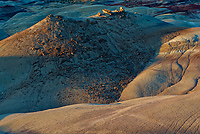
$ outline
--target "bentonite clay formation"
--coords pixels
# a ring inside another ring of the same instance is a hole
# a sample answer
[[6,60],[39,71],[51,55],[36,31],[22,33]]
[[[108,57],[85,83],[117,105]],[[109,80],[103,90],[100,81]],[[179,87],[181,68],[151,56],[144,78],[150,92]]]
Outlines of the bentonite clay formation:
[[[22,112],[35,111],[55,107],[77,103],[108,103],[115,102],[119,98],[122,91],[126,86],[147,64],[150,59],[152,59],[156,51],[161,46],[161,36],[169,32],[179,29],[174,26],[158,20],[150,16],[129,13],[125,12],[120,9],[118,13],[102,18],[92,18],[76,20],[69,18],[65,20],[60,16],[56,16],[50,15],[35,25],[26,30],[16,34],[0,42],[0,60],[5,64],[1,66],[2,78],[2,85],[1,83],[2,94],[0,100],[0,107],[4,107],[4,109],[0,109],[0,113],[11,112]],[[153,35],[151,31],[154,31]]]

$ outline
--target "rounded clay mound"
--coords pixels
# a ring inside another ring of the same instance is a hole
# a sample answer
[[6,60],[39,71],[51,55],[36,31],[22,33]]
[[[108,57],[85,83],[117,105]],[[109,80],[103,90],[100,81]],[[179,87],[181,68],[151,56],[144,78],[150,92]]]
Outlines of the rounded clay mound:
[[119,13],[102,18],[70,19],[72,18],[63,19],[62,16],[56,16],[50,15],[30,28],[5,39],[0,42],[0,60],[5,63],[0,67],[2,78],[6,78],[6,81],[1,79],[1,89],[0,107],[4,107],[0,113],[15,112],[24,112],[41,110],[66,105],[78,103],[109,103],[114,102],[119,99],[122,91],[126,86],[147,64],[150,59],[152,59],[161,44],[161,37],[167,33],[181,29],[161,21],[150,16],[125,12]]

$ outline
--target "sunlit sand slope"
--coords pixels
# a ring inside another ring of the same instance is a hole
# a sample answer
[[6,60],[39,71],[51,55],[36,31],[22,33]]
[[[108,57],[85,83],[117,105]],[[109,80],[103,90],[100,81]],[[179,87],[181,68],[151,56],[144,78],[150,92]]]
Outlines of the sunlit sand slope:
[[53,109],[34,113],[3,115],[0,117],[6,117],[0,121],[0,126],[2,131],[6,132],[17,133],[200,133],[199,127],[200,105],[200,92],[198,91],[187,95],[177,96],[167,96],[147,97],[135,99],[113,104],[106,105],[90,104],[80,104],[62,107],[62,108]]

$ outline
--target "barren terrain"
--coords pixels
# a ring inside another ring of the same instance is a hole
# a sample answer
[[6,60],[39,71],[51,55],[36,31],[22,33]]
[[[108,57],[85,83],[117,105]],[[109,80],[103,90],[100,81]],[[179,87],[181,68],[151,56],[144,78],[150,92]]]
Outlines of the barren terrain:
[[[197,18],[191,18],[191,13],[187,14],[171,14],[171,10],[167,7],[160,9],[148,7],[142,7],[128,8],[124,7],[119,10],[119,6],[113,5],[111,7],[103,5],[81,5],[77,4],[70,6],[53,3],[47,4],[42,3],[33,5],[25,4],[23,6],[32,11],[27,13],[18,13],[9,19],[0,26],[1,33],[0,50],[0,133],[39,133],[156,133],[200,133],[199,126],[199,109],[200,105],[199,88],[199,40],[200,32],[198,14],[195,14]],[[109,8],[112,12],[106,10],[103,8]],[[27,18],[22,22],[22,17]],[[116,5],[122,5],[125,3],[119,3]],[[195,11],[198,9],[192,9],[190,11]],[[39,8],[42,4],[44,8]],[[15,21],[17,26],[13,26]],[[146,3],[137,3],[143,5]],[[169,22],[170,19],[174,20]]]

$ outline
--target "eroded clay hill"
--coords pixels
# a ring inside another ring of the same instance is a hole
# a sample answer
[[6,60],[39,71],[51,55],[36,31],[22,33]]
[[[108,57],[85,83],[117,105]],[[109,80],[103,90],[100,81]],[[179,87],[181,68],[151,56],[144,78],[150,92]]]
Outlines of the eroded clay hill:
[[152,59],[157,49],[162,45],[161,38],[164,34],[181,29],[174,26],[158,20],[152,17],[144,15],[122,12],[117,14],[102,18],[72,19],[69,18],[65,20],[60,16],[56,16],[50,15],[35,25],[24,31],[17,33],[10,37],[0,42],[0,59],[2,64],[0,67],[0,92],[1,90],[0,107],[4,107],[0,110],[0,114],[12,112],[24,112],[41,110],[76,103],[109,103],[118,100],[122,91],[126,86],[138,73],[142,71],[150,59]]
[[132,81],[123,92],[121,96],[121,100],[133,99],[134,98],[146,96],[165,95],[179,95],[188,94],[195,91],[199,90],[199,80],[200,76],[199,69],[199,59],[200,61],[199,54],[200,56],[199,49],[200,51],[199,37],[200,33],[199,32],[200,28],[191,28],[184,30],[180,31],[178,36],[168,41],[161,46],[159,54],[155,59],[156,62],[149,67],[145,70]]

